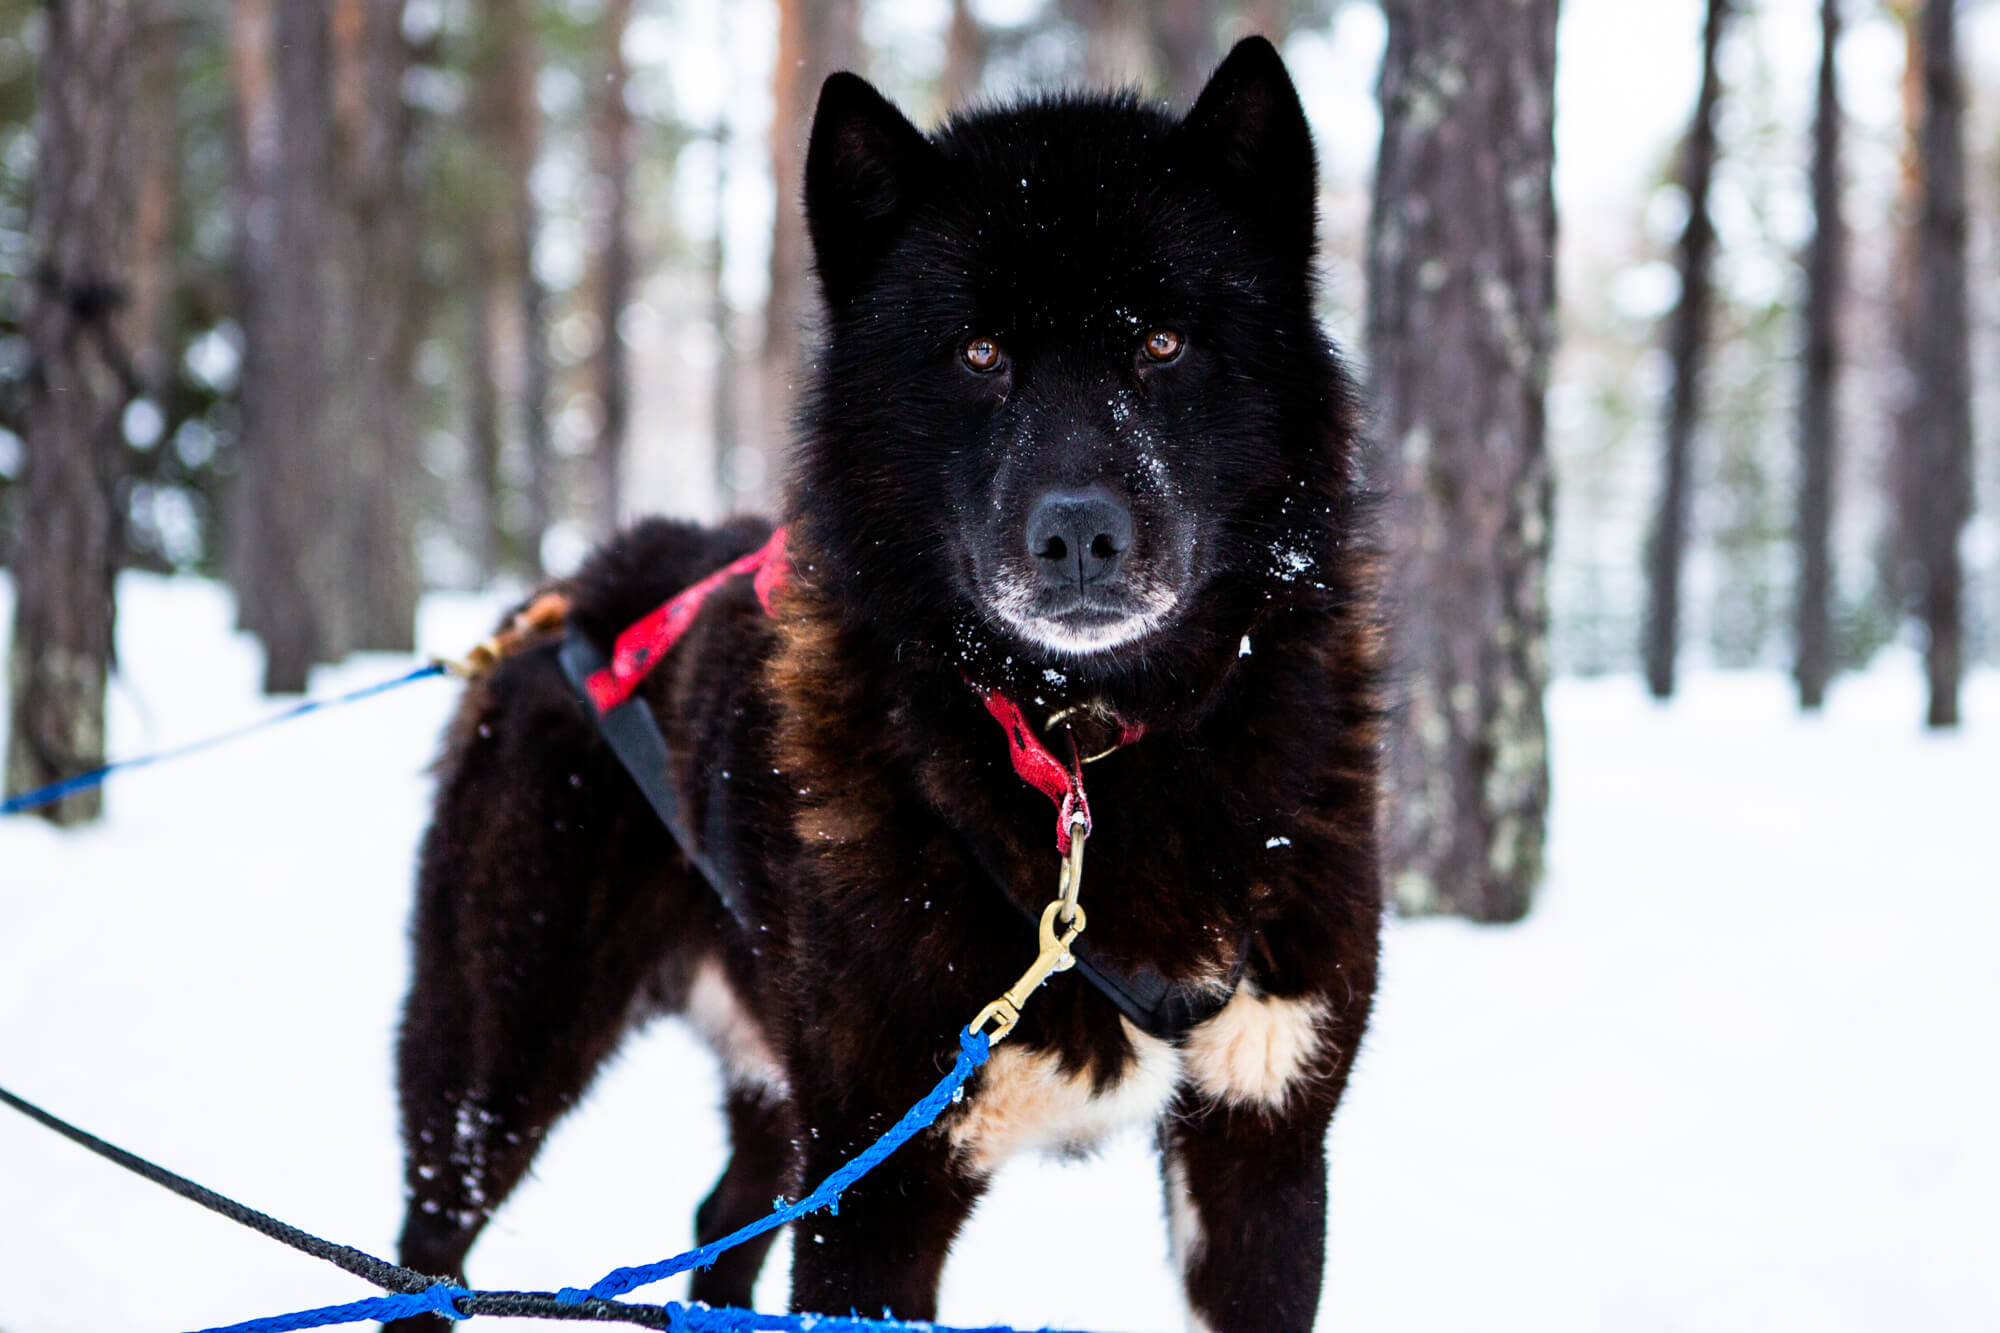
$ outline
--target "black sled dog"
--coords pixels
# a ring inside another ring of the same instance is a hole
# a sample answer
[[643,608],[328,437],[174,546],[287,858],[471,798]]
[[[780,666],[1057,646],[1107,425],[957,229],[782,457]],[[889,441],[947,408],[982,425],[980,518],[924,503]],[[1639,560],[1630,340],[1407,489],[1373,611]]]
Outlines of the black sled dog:
[[[793,1259],[795,1309],[931,1318],[947,1249],[999,1163],[1020,1149],[1074,1149],[1125,1120],[1156,1125],[1169,1224],[1195,1325],[1244,1333],[1310,1328],[1322,1287],[1327,1131],[1370,1012],[1379,922],[1376,615],[1352,388],[1314,317],[1315,160],[1297,95],[1273,47],[1254,37],[1232,51],[1184,119],[1124,96],[1057,96],[960,116],[927,138],[861,78],[835,74],[822,89],[808,151],[805,201],[824,309],[785,502],[787,565],[768,614],[748,576],[725,579],[637,690],[669,745],[667,780],[690,842],[679,845],[605,742],[548,637],[508,656],[469,688],[446,744],[415,914],[416,968],[399,1049],[409,1202],[399,1254],[419,1271],[457,1275],[479,1230],[626,1032],[656,1013],[685,1014],[723,1062],[734,1156],[696,1216],[700,1242],[724,1236],[844,1163],[938,1080],[965,1025],[1037,956],[1036,922],[1057,890],[1050,803],[1009,762],[1016,741],[1083,775],[1093,816],[1078,965],[1037,990],[959,1105],[858,1184]],[[602,651],[666,599],[763,544],[771,529],[748,520],[711,529],[654,521],[624,532],[556,590],[569,633]],[[747,1305],[768,1239],[693,1275],[695,1299]]]

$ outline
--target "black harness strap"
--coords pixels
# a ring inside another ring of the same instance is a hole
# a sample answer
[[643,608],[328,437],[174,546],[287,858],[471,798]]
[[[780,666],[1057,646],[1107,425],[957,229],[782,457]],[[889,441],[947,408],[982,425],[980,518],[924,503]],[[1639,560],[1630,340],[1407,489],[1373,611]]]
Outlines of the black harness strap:
[[[1123,973],[1097,957],[1087,938],[1081,936],[1070,945],[1076,970],[1142,1032],[1176,1044],[1189,1030],[1217,1014],[1231,1001],[1239,985],[1249,942],[1246,936],[1237,952],[1237,962],[1225,990],[1178,986],[1150,967],[1140,966],[1135,972]],[[1039,913],[1017,899],[985,847],[974,837],[960,829],[959,838],[996,892],[1030,922],[1039,922]]]
[[573,627],[560,646],[559,661],[582,707],[594,719],[601,734],[682,851],[708,883],[739,926],[750,928],[743,889],[734,876],[725,875],[691,834],[671,779],[671,754],[654,715],[642,697],[636,695],[600,714],[584,685],[589,676],[604,668],[608,658]]
[[[673,786],[670,750],[653,714],[642,697],[635,695],[601,714],[591,700],[584,681],[607,665],[607,656],[573,627],[559,649],[560,664],[580,703],[691,864],[700,872],[740,927],[751,927],[745,893],[738,879],[708,854],[694,837]],[[1133,1024],[1153,1036],[1173,1042],[1220,1010],[1234,994],[1238,978],[1233,976],[1227,992],[1177,986],[1149,967],[1126,974],[1095,958],[1086,941],[1080,938],[1072,947],[1077,971]],[[971,838],[961,835],[975,862],[1002,897],[1034,922],[1039,916],[1018,903],[984,851]],[[712,803],[710,824],[715,826],[721,815],[720,803]],[[728,842],[711,826],[711,842],[720,848]]]

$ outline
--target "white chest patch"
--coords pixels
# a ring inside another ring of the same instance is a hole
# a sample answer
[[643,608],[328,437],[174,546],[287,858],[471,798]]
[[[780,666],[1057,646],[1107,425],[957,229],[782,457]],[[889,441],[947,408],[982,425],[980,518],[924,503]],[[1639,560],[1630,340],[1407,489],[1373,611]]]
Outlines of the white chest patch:
[[1326,1007],[1319,999],[1281,999],[1258,995],[1246,984],[1220,1012],[1192,1030],[1185,1041],[1184,1055],[1188,1076],[1199,1090],[1227,1104],[1280,1109],[1296,1085],[1309,1075],[1320,1052]]
[[780,1098],[788,1094],[787,1080],[763,1032],[731,986],[720,962],[711,956],[699,962],[687,992],[685,1017],[718,1055],[731,1085],[755,1087]]
[[952,1143],[981,1172],[991,1172],[1009,1157],[1025,1149],[1085,1148],[1121,1126],[1155,1121],[1168,1104],[1180,1079],[1180,1056],[1172,1046],[1123,1023],[1136,1054],[1117,1082],[1099,1093],[1089,1074],[1064,1071],[1054,1054],[1004,1045],[995,1050],[987,1063],[977,1093],[969,1099],[968,1113],[948,1130]]

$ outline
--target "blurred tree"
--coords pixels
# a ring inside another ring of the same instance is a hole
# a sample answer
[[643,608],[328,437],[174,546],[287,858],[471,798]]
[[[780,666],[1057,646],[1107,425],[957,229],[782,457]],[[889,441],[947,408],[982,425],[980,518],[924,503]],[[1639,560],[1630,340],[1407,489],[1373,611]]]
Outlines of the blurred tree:
[[1962,129],[1963,97],[1957,64],[1955,0],[1925,0],[1921,18],[1923,105],[1921,126],[1922,196],[1917,245],[1920,319],[1912,322],[1908,360],[1917,404],[1914,551],[1921,578],[1921,613],[1928,632],[1926,658],[1929,693],[1927,726],[1950,727],[1959,722],[1958,689],[1963,667],[1963,576],[1957,544],[1971,510],[1971,399],[1966,251],[1968,226]]
[[344,651],[347,626],[335,623],[345,546],[329,486],[347,444],[326,430],[331,314],[326,304],[331,241],[326,206],[333,148],[327,23],[319,7],[272,0],[235,0],[231,17],[242,173],[237,193],[238,305],[245,338],[237,539],[229,564],[242,624],[264,643],[266,691],[302,692],[310,666]]
[[1701,378],[1711,291],[1709,273],[1715,235],[1708,204],[1716,153],[1716,110],[1720,92],[1717,58],[1722,32],[1729,15],[1729,0],[1707,0],[1701,80],[1693,120],[1684,146],[1682,164],[1687,216],[1679,247],[1680,295],[1669,322],[1668,345],[1672,376],[1656,514],[1647,545],[1648,597],[1644,659],[1649,689],[1658,699],[1673,693],[1679,630],[1681,563],[1687,536],[1691,442],[1700,414]]
[[413,257],[418,250],[407,159],[411,128],[401,86],[408,59],[402,28],[402,0],[337,0],[329,6],[237,0],[230,14],[239,129],[237,210],[238,299],[245,340],[237,541],[230,565],[244,624],[264,642],[265,690],[301,692],[310,667],[362,647],[409,647],[416,589],[412,550],[411,360],[415,347]]
[[[138,391],[137,373],[119,327],[119,311],[130,299],[135,138],[131,134],[138,66],[149,15],[146,0],[102,0],[81,4],[47,3],[37,98],[37,179],[30,229],[34,289],[28,314],[24,478],[13,567],[16,601],[8,674],[10,715],[5,784],[10,792],[23,791],[88,771],[104,761],[104,689],[113,655],[115,548],[115,473],[125,408]],[[101,795],[93,788],[43,808],[44,817],[62,825],[93,819],[101,812]]]
[[131,125],[135,179],[129,302],[121,315],[125,345],[131,350],[133,369],[148,392],[158,395],[174,375],[176,320],[174,280],[182,154],[181,119],[178,106],[184,26],[170,11],[151,14],[138,58],[135,112]]
[[946,61],[942,84],[944,103],[948,109],[962,108],[972,101],[981,86],[991,43],[990,35],[975,13],[969,0],[953,0],[946,36]]
[[334,0],[330,11],[335,151],[335,298],[343,308],[335,324],[344,341],[335,350],[333,409],[338,408],[348,466],[344,480],[349,491],[346,568],[342,585],[353,649],[411,652],[419,587],[413,538],[417,505],[416,418],[413,370],[421,323],[417,301],[419,238],[417,174],[412,165],[415,119],[401,92],[412,60],[402,27],[403,0]]
[[[800,355],[800,334],[809,309],[805,279],[808,265],[800,191],[806,142],[821,83],[832,71],[862,69],[859,0],[779,0],[778,46],[774,74],[774,110],[771,145],[776,198],[763,349],[763,434],[767,441],[766,456],[772,463],[789,424]],[[725,496],[725,508],[758,508],[769,499],[769,484],[761,478],[731,468],[732,496]],[[765,478],[776,471],[767,464]]]
[[[551,372],[548,344],[548,294],[533,262],[543,222],[531,183],[543,148],[543,115],[536,95],[543,66],[533,9],[526,0],[491,0],[465,35],[464,73],[469,86],[452,160],[462,168],[445,183],[443,204],[462,239],[453,287],[464,308],[465,444],[476,509],[467,544],[483,580],[510,569],[532,580],[541,574],[541,543],[555,512],[554,463],[548,424]],[[508,467],[510,443],[517,449],[518,467]]]
[[326,512],[313,495],[329,460],[315,447],[325,394],[322,274],[326,241],[322,203],[330,144],[325,74],[326,46],[323,20],[311,8],[269,0],[237,0],[233,12],[245,178],[238,200],[239,304],[245,335],[240,541],[231,564],[243,625],[264,642],[267,690],[302,691],[310,664],[330,656],[330,638],[317,613],[320,599],[305,591],[308,580],[323,586],[324,538]]
[[1813,128],[1812,193],[1815,227],[1807,256],[1806,332],[1799,424],[1801,467],[1798,528],[1799,561],[1795,674],[1802,709],[1820,709],[1834,660],[1831,633],[1832,568],[1830,538],[1838,441],[1837,394],[1840,360],[1838,340],[1839,312],[1845,285],[1846,231],[1841,206],[1841,107],[1836,58],[1841,31],[1840,0],[1821,0],[1821,54]]
[[1144,84],[1150,69],[1152,33],[1145,7],[1137,0],[1062,0],[1059,11],[1083,35],[1083,81],[1094,87],[1129,87]]
[[1543,405],[1555,338],[1553,143],[1556,0],[1479,0],[1453,5],[1387,0],[1388,38],[1380,82],[1383,128],[1369,232],[1367,343],[1379,416],[1378,482],[1392,494],[1390,549],[1399,553],[1390,584],[1399,616],[1394,658],[1408,697],[1392,728],[1388,845],[1398,902],[1406,912],[1454,912],[1487,922],[1522,917],[1541,872],[1548,792],[1543,694],[1548,670],[1546,577],[1552,497]]
[[630,415],[628,360],[619,320],[632,295],[634,262],[629,222],[633,150],[633,116],[627,101],[628,70],[622,47],[631,12],[631,0],[610,0],[603,16],[604,71],[597,109],[594,156],[604,204],[595,253],[599,333],[594,378],[600,409],[600,425],[596,448],[601,526],[606,534],[616,529],[621,513],[621,475]]
[[[1217,25],[1219,5],[1213,0],[1163,0],[1148,7],[1151,43],[1159,68],[1162,91],[1178,107],[1189,107],[1222,56]],[[1282,35],[1268,32],[1264,35],[1278,41]]]

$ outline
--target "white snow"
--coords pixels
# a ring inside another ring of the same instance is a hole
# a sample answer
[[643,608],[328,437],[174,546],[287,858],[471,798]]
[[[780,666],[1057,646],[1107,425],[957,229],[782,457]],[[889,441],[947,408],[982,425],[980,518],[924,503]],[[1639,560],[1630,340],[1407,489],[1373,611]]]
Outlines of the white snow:
[[[1654,707],[1630,678],[1559,682],[1551,694],[1556,801],[1548,881],[1529,921],[1503,930],[1435,920],[1391,927],[1377,1018],[1332,1138],[1330,1264],[1321,1327],[1351,1330],[1991,1329],[2000,1304],[1999,886],[1993,828],[2000,783],[2000,673],[1971,679],[1961,735],[1923,735],[1916,666],[1896,658],[1836,687],[1824,719],[1800,720],[1779,676],[1694,674],[1673,707]],[[436,680],[178,763],[113,779],[102,826],[60,833],[30,819],[0,820],[0,1084],[164,1164],[317,1233],[387,1255],[400,1211],[389,1048],[404,972],[404,920],[436,736],[455,687]],[[12,1333],[190,1328],[369,1295],[361,1283],[169,1196],[11,1114],[0,1115],[0,1328]],[[473,1279],[517,1288],[573,1284],[686,1247],[693,1210],[721,1164],[717,1085],[709,1063],[680,1026],[664,1023],[629,1047],[474,1252]],[[946,1320],[1133,1331],[1183,1326],[1167,1263],[1160,1186],[1136,1135],[1087,1164],[1011,1166],[960,1241],[945,1284]],[[259,713],[254,650],[230,631],[227,601],[207,584],[127,577],[119,626],[126,679],[112,699],[113,752],[127,754],[207,734]],[[432,600],[424,617],[425,648],[454,651],[484,633],[492,606]],[[315,693],[393,676],[406,661],[374,656],[317,674]],[[777,1309],[783,1273],[772,1272],[759,1295]],[[672,1281],[635,1297],[679,1295]]]

